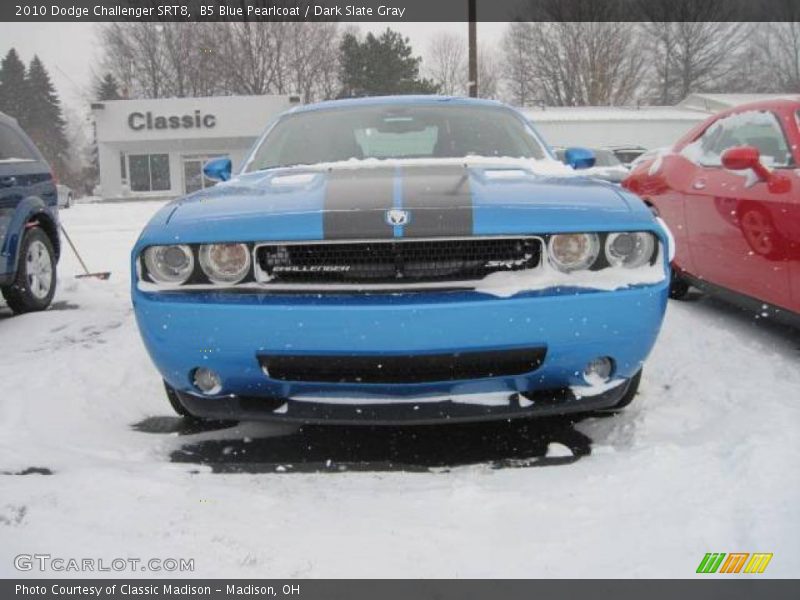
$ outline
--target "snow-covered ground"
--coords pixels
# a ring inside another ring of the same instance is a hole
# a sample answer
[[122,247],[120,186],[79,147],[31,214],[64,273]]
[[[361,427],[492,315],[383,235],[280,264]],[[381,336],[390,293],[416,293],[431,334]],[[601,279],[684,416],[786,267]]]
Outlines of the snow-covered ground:
[[76,280],[77,260],[65,249],[56,301],[48,312],[16,317],[0,304],[0,576],[14,576],[13,556],[23,553],[45,553],[66,558],[174,557],[195,558],[196,575],[258,577],[691,577],[705,552],[774,552],[765,576],[800,575],[800,338],[797,333],[705,298],[670,305],[663,333],[647,366],[639,398],[623,415],[572,422],[560,419],[518,424],[400,429],[312,428],[298,432],[249,423],[232,429],[192,431],[171,415],[156,374],[138,337],[129,300],[128,252],[145,221],[161,204],[140,202],[125,204],[79,204],[61,215],[91,269],[114,271],[110,281]]

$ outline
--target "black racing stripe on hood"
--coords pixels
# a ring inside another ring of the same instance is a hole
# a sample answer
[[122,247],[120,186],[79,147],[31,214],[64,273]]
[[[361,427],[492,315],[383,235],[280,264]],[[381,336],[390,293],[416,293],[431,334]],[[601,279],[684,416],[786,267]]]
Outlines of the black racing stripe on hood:
[[415,166],[402,168],[402,208],[410,212],[410,221],[404,228],[404,237],[445,237],[468,236],[473,235],[473,210],[470,183],[469,170],[461,165],[435,165],[433,166]]
[[396,170],[392,167],[381,168],[331,170],[328,175],[323,217],[323,239],[374,239],[393,238],[393,227],[386,222],[386,212],[393,208],[393,189]]

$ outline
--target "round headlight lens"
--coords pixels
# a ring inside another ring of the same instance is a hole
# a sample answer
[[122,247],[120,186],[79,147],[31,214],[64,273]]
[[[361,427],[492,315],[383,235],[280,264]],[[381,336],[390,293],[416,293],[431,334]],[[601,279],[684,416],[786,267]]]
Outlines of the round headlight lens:
[[609,234],[606,240],[605,247],[606,256],[610,265],[615,267],[636,268],[650,262],[655,248],[655,240],[652,234],[644,232],[623,232]]
[[585,233],[576,233],[574,234],[558,234],[551,237],[548,243],[548,250],[551,263],[560,270],[567,272],[589,268],[595,261],[599,255],[600,247],[599,237],[595,234]]
[[194,257],[190,247],[186,245],[170,245],[166,246],[152,246],[147,248],[144,253],[144,260],[148,275],[155,283],[176,284],[182,284],[190,278],[194,269]]
[[211,282],[217,284],[235,284],[243,280],[249,272],[251,262],[249,249],[245,243],[222,243],[199,246],[199,262],[202,270]]

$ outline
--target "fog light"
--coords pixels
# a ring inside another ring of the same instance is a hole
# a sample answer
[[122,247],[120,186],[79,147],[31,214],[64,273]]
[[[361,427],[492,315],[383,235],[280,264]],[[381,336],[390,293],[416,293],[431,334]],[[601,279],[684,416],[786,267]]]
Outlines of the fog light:
[[203,368],[198,368],[194,370],[193,379],[193,385],[203,393],[210,395],[218,394],[222,388],[221,380],[218,374],[211,369]]
[[583,377],[588,384],[593,385],[604,383],[608,381],[612,374],[614,365],[613,360],[609,357],[598,357],[589,362],[584,369]]

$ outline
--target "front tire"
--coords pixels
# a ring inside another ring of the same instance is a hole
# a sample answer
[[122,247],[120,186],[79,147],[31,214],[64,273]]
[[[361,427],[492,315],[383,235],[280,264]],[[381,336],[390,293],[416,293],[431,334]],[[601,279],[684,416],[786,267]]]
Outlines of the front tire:
[[180,401],[179,397],[174,388],[165,381],[163,381],[167,398],[174,412],[180,416],[188,420],[199,420],[190,413],[189,413]]
[[19,263],[15,280],[10,286],[2,288],[2,293],[8,305],[14,313],[19,314],[44,310],[50,305],[56,290],[56,259],[52,244],[46,233],[40,227],[34,227],[27,230],[24,235],[20,246]]
[[691,285],[673,270],[672,272],[669,291],[669,297],[678,300],[685,298],[688,293]]
[[623,397],[614,405],[608,408],[597,411],[602,414],[609,413],[613,414],[623,409],[632,403],[636,396],[640,385],[642,374],[642,369],[640,369],[630,380],[628,387]]
[[199,430],[204,430],[205,428],[216,429],[234,426],[238,422],[234,420],[219,420],[196,416],[191,413],[184,407],[176,390],[164,380],[163,382],[167,398],[171,407],[180,417],[184,419],[185,424]]

